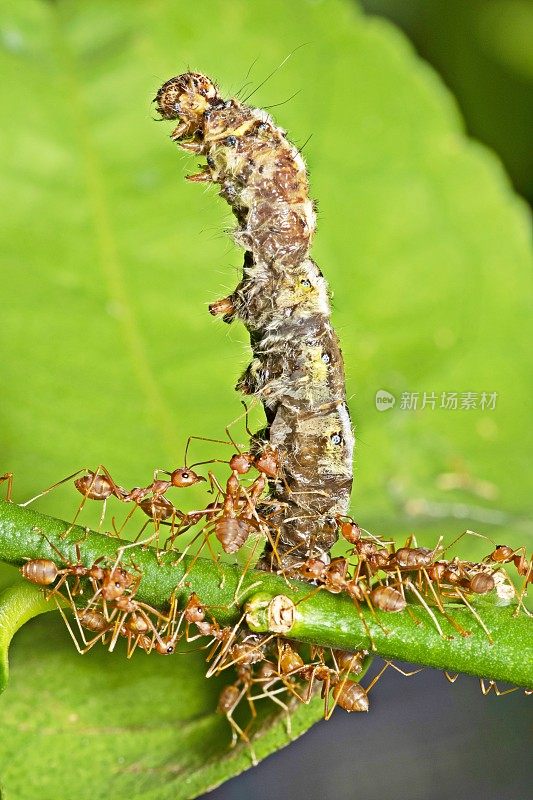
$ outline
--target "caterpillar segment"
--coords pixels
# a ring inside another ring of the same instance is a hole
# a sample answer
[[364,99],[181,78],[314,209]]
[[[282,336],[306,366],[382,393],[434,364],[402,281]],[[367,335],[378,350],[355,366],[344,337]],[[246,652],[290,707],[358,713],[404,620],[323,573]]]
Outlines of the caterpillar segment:
[[[330,321],[331,314],[327,282],[309,253],[316,226],[315,206],[309,195],[308,177],[302,155],[265,111],[247,106],[234,99],[224,100],[212,80],[197,73],[186,73],[168,80],[158,91],[155,101],[161,117],[179,121],[171,136],[185,151],[206,157],[206,165],[189,180],[218,184],[221,196],[230,204],[238,223],[233,239],[245,250],[242,279],[231,295],[210,305],[211,314],[220,314],[227,323],[239,319],[249,330],[253,359],[236,386],[241,392],[258,398],[264,406],[268,427],[260,434],[279,452],[282,475],[270,480],[270,499],[265,511],[279,532],[277,566],[286,569],[308,557],[329,552],[337,537],[337,518],[347,513],[352,485],[354,438],[346,401],[344,367],[338,340]],[[267,569],[274,567],[267,547],[260,565]]]

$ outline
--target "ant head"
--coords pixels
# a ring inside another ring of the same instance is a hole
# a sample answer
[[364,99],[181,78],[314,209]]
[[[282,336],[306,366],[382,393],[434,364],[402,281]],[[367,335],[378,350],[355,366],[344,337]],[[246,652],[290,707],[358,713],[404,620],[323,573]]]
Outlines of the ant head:
[[124,593],[126,588],[120,581],[110,580],[106,580],[101,588],[101,595],[104,600],[111,601],[117,601]]
[[191,486],[201,481],[205,481],[205,478],[196,474],[193,470],[186,468],[178,468],[171,473],[170,476],[172,486],[182,488]]
[[333,558],[327,568],[329,573],[332,577],[334,574],[341,576],[345,578],[348,567],[348,563],[346,557],[337,557]]
[[497,544],[495,550],[491,555],[491,559],[496,562],[504,563],[506,561],[510,560],[514,554],[513,549],[507,545]]
[[280,656],[280,666],[283,673],[286,674],[299,670],[304,666],[304,661],[297,651],[291,647],[289,643],[283,643],[282,646]]
[[349,542],[353,545],[361,539],[361,530],[358,524],[352,521],[346,521],[342,523],[340,528],[342,536]]
[[154,646],[157,652],[162,655],[172,655],[175,650],[175,644],[172,637],[165,637],[158,641],[156,640]]
[[189,72],[172,78],[166,82],[158,91],[154,101],[157,105],[157,110],[164,119],[180,119],[181,123],[187,128],[186,135],[190,135],[200,128],[203,116],[218,98],[217,90],[214,84],[206,77],[198,73]]
[[278,456],[275,450],[268,448],[254,458],[254,465],[258,471],[271,478],[275,478],[277,476],[279,467],[279,461]]
[[205,611],[197,595],[194,592],[190,597],[185,609],[185,617],[189,623],[195,623],[203,621],[205,618]]
[[323,575],[325,569],[325,565],[323,561],[317,558],[309,558],[302,566],[300,569],[302,576],[307,578],[311,580],[318,579]]
[[250,469],[252,465],[253,461],[252,456],[248,453],[237,453],[232,456],[229,462],[230,469],[235,470],[238,474],[243,475],[247,473]]

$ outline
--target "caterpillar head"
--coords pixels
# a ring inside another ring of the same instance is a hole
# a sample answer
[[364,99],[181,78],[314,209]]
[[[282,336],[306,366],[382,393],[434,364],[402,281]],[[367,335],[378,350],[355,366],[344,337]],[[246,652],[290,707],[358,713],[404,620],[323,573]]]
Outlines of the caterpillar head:
[[172,78],[165,82],[158,91],[154,101],[157,105],[157,110],[164,119],[179,119],[183,135],[190,135],[202,127],[201,123],[206,111],[219,99],[216,87],[209,78],[198,73],[188,72]]

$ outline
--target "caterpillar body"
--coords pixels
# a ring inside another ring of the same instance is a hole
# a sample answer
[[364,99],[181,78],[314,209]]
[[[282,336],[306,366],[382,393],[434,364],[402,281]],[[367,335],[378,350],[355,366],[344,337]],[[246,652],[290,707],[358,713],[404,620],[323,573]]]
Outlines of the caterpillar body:
[[[206,157],[206,165],[189,180],[219,184],[221,196],[229,203],[239,223],[233,238],[245,251],[242,280],[230,296],[211,304],[211,314],[222,314],[225,321],[241,320],[249,331],[253,358],[236,387],[262,401],[268,425],[262,434],[280,454],[282,477],[271,482],[271,521],[279,530],[278,552],[284,569],[310,556],[329,552],[337,537],[338,517],[347,513],[353,478],[354,438],[346,401],[344,367],[338,340],[330,321],[330,303],[327,283],[309,253],[316,226],[316,214],[309,192],[306,168],[302,155],[265,111],[247,106],[234,99],[223,100],[211,79],[197,73],[185,73],[169,80],[159,89],[155,101],[161,117],[179,121],[170,137],[186,151]],[[262,566],[270,568],[270,553],[263,555]]]

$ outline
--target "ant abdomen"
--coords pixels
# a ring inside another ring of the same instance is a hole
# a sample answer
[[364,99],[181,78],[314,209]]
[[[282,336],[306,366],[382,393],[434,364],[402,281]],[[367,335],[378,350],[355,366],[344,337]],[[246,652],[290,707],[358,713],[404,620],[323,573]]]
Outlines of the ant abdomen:
[[60,572],[55,562],[48,559],[34,559],[25,563],[21,568],[22,576],[27,580],[39,586],[48,586],[54,583]]
[[219,697],[217,708],[217,712],[224,714],[227,714],[234,706],[238,700],[240,693],[240,691],[238,687],[232,684],[223,688]]
[[90,471],[73,482],[77,490],[88,499],[99,500],[104,500],[116,493],[119,488],[104,474],[98,474]]
[[162,496],[149,496],[142,500],[139,504],[140,507],[146,515],[158,522],[169,519],[177,513],[176,509],[168,499]]
[[79,614],[78,617],[80,624],[85,628],[93,632],[98,633],[105,631],[109,625],[104,615],[98,611],[89,609]]
[[404,610],[407,604],[405,599],[399,591],[390,586],[378,586],[370,592],[370,598],[374,606],[379,609],[386,612],[393,613],[399,612]]
[[244,545],[252,529],[247,522],[243,520],[235,518],[223,518],[215,524],[215,535],[221,544],[224,551],[229,554],[235,553]]
[[393,560],[400,568],[415,569],[430,566],[433,560],[433,551],[426,548],[413,548],[405,547],[397,550],[393,555]]
[[495,580],[491,575],[481,572],[474,575],[469,582],[469,589],[476,594],[486,594],[492,591],[495,587]]
[[368,696],[364,688],[358,682],[347,680],[339,683],[333,690],[333,696],[337,704],[349,713],[354,712],[367,712],[369,708],[369,703]]

